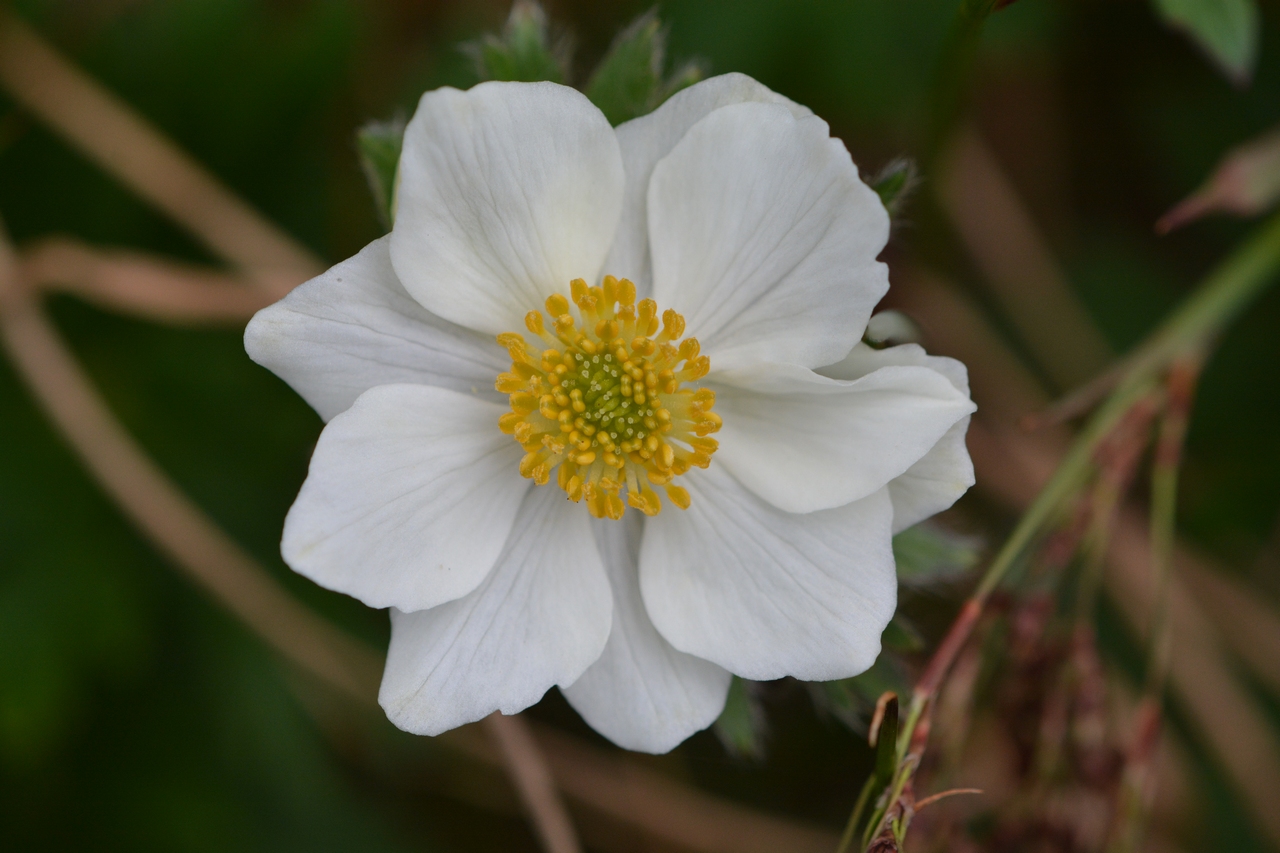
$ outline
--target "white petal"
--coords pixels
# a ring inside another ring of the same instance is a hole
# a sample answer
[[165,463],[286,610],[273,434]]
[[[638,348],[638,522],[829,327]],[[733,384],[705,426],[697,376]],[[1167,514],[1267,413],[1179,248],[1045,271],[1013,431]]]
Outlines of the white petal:
[[686,315],[688,334],[698,337],[715,370],[732,369],[760,361],[779,361],[815,367],[840,359],[860,338],[871,311],[888,288],[887,268],[876,260],[888,237],[888,217],[877,195],[859,180],[857,171],[842,143],[829,137],[826,123],[814,117],[798,119],[785,107],[774,104],[746,103],[723,107],[699,121],[654,169],[647,198],[655,300]]
[[501,397],[493,390],[494,378],[510,366],[493,338],[447,322],[424,309],[402,288],[389,261],[389,236],[370,243],[360,253],[297,288],[280,301],[258,312],[245,330],[245,346],[250,357],[288,382],[326,421],[348,408],[361,393],[377,385],[400,383],[435,385],[500,401]]
[[880,636],[896,607],[897,584],[890,540],[892,509],[886,490],[839,508],[798,515],[782,512],[757,497],[715,466],[682,478],[693,500],[688,511],[666,511],[647,521],[640,559],[640,579],[645,605],[658,630],[677,648],[714,662],[743,677],[765,681],[789,675],[806,680],[828,680],[853,676],[870,667],[880,650]]
[[955,423],[975,410],[972,402],[940,373],[927,367],[887,366],[853,381],[835,380],[793,365],[771,365],[716,377],[733,383],[707,383],[717,393],[715,411],[724,419],[713,464],[720,464],[763,499],[788,512],[806,512],[838,506],[873,494],[920,460]]
[[416,614],[392,610],[392,634],[379,700],[393,724],[415,734],[435,735],[498,711],[512,715],[537,702],[552,685],[573,683],[600,654],[610,633],[612,605],[609,583],[583,507],[568,502],[562,490],[552,487],[532,488],[524,500],[500,558],[479,588],[462,598]]
[[[948,508],[975,483],[974,468],[964,441],[971,417],[967,415],[952,426],[934,446],[904,473],[888,483],[895,510],[894,529],[896,533]],[[966,396],[970,394],[966,367],[960,362],[951,358],[929,355],[918,345],[908,344],[877,350],[859,342],[845,359],[818,372],[836,379],[856,379],[886,365],[919,365],[936,370],[947,378],[955,388]]]
[[504,407],[445,389],[419,385],[385,385],[363,393],[350,409],[334,418],[320,435],[307,478],[285,522],[281,552],[290,567],[326,587],[350,594],[372,607],[395,607],[405,611],[423,610],[459,598],[476,588],[495,564],[529,484],[517,472],[523,449],[496,426]]
[[545,298],[553,292],[567,292],[572,278],[596,282],[618,221],[624,178],[616,137],[606,119],[580,92],[551,83],[486,82],[464,92],[447,87],[425,93],[407,129],[399,169],[396,222],[391,237],[391,257],[404,288],[429,310],[453,322],[490,334],[522,330],[525,313],[542,308]]
[[672,150],[694,124],[713,111],[727,105],[748,102],[774,103],[784,106],[797,118],[812,115],[811,111],[774,92],[742,73],[729,73],[704,80],[675,94],[653,112],[620,125],[616,130],[626,177],[622,214],[612,248],[603,269],[607,274],[629,278],[636,284],[639,298],[650,296],[652,277],[648,235],[647,193],[654,166]]
[[603,654],[575,683],[561,690],[570,703],[592,727],[625,749],[664,754],[696,732],[712,724],[723,709],[730,681],[729,673],[712,663],[676,650],[656,631],[642,605],[636,566],[642,523],[639,513],[629,512],[619,521],[593,520],[593,528],[612,584],[614,609],[612,630]]

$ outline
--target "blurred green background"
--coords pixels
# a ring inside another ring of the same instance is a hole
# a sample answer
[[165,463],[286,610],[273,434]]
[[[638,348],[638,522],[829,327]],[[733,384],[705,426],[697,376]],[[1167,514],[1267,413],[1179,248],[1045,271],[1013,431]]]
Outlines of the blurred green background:
[[[8,363],[0,359],[0,848],[8,850],[534,850],[534,841],[509,803],[496,813],[466,794],[466,769],[386,725],[369,749],[352,749],[319,726],[307,692],[259,641],[166,565],[94,485],[33,403]],[[1259,65],[1248,87],[1234,88],[1183,36],[1161,25],[1146,3],[1117,0],[1023,0],[994,16],[983,35],[969,107],[1111,346],[1120,351],[1138,341],[1250,228],[1239,220],[1213,219],[1160,239],[1153,220],[1199,183],[1225,151],[1280,121],[1280,7],[1265,2]],[[52,43],[157,125],[247,200],[329,262],[350,256],[381,232],[356,156],[353,132],[365,121],[410,110],[424,88],[475,83],[473,67],[456,45],[502,26],[507,3],[323,0],[44,0],[15,6]],[[112,315],[69,296],[49,301],[58,325],[119,418],[184,490],[306,602],[376,644],[385,644],[386,616],[292,576],[277,557],[279,526],[303,476],[321,422],[286,386],[244,356],[239,329],[183,329]],[[870,172],[899,155],[924,155],[935,67],[957,0],[673,0],[659,4],[674,61],[701,58],[711,73],[742,71],[815,110]],[[1274,599],[1280,592],[1280,292],[1270,292],[1228,335],[1208,370],[1194,416],[1181,506],[1183,531]],[[214,264],[201,246],[0,94],[0,211],[17,244],[54,234]],[[653,766],[756,807],[839,827],[869,765],[861,738],[814,710],[799,684],[769,692],[770,746],[764,761],[738,760],[707,732]],[[926,201],[908,208],[891,252],[947,270],[1000,320],[1000,311],[935,211]],[[616,31],[650,6],[646,2],[548,1],[552,21],[575,37],[577,73],[594,66]],[[1206,827],[1232,826],[1229,850],[1265,850],[1208,755],[1196,754]],[[960,524],[997,538],[1008,519],[977,495],[959,509]],[[532,714],[600,743],[553,692]],[[1259,699],[1280,722],[1280,698],[1255,685]]]

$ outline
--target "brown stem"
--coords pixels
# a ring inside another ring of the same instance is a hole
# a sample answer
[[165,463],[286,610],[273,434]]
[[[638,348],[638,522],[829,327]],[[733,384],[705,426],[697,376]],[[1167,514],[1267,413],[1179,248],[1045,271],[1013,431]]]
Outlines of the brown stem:
[[524,808],[532,822],[544,850],[548,853],[581,853],[581,847],[572,823],[557,790],[554,779],[543,754],[524,720],[518,716],[508,716],[495,712],[482,721],[488,732],[501,749],[508,772],[515,784]]
[[242,323],[273,300],[250,282],[208,270],[155,258],[142,253],[117,250],[98,250],[69,238],[48,238],[25,250],[21,260],[24,279],[33,287],[71,293],[106,308],[170,324],[223,323]]
[[0,232],[0,339],[18,372],[48,416],[96,480],[130,520],[174,563],[287,659],[361,702],[371,703],[377,687],[380,665],[375,654],[344,635],[289,595],[257,562],[224,534],[146,455],[116,420],[72,356],[21,278],[7,238]]
[[216,253],[242,268],[259,285],[278,299],[299,282],[318,274],[324,266],[308,251],[242,201],[130,107],[62,57],[6,6],[0,6],[0,82],[19,103],[43,120],[94,161],[190,231]]

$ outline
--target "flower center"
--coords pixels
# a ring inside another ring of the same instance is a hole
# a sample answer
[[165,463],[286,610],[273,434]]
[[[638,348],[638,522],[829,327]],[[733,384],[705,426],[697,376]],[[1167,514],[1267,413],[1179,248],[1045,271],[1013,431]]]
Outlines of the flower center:
[[715,395],[710,389],[680,387],[706,376],[710,363],[694,337],[682,339],[685,319],[670,308],[660,316],[652,298],[637,302],[634,283],[606,275],[600,287],[588,287],[583,279],[572,280],[570,289],[583,325],[579,329],[564,295],[552,295],[544,303],[552,325],[547,329],[541,311],[528,312],[525,326],[546,348],[513,331],[497,337],[513,358],[512,370],[497,377],[496,390],[509,394],[512,411],[499,418],[500,430],[513,436],[527,452],[520,464],[520,474],[544,486],[557,468],[556,482],[574,502],[585,500],[593,517],[621,519],[626,504],[654,516],[663,506],[654,486],[662,487],[671,503],[683,510],[690,505],[689,491],[671,482],[694,466],[706,468],[719,444],[708,436],[720,429],[721,418],[711,411]]

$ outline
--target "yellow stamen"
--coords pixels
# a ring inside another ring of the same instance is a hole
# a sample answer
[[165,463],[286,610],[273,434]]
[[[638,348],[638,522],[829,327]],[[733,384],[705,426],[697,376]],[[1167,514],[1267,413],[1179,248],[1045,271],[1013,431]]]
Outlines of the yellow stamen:
[[573,502],[585,502],[592,516],[621,519],[627,506],[653,516],[662,510],[661,490],[679,510],[690,506],[689,492],[671,481],[694,467],[707,467],[718,445],[709,435],[719,430],[722,419],[711,411],[716,397],[710,389],[681,387],[704,377],[711,367],[696,338],[683,338],[685,318],[671,308],[660,313],[652,298],[637,302],[634,283],[607,275],[599,286],[588,286],[582,278],[570,281],[570,299],[559,293],[547,298],[544,312],[530,311],[524,321],[531,338],[511,331],[496,339],[512,356],[512,369],[496,378],[496,389],[510,395],[511,411],[499,419],[500,430],[511,435],[526,451],[519,472],[541,486],[554,481]]

